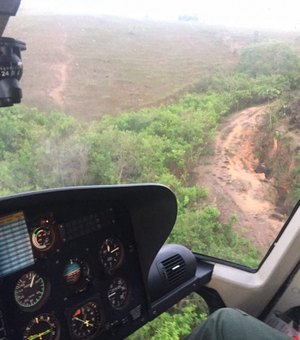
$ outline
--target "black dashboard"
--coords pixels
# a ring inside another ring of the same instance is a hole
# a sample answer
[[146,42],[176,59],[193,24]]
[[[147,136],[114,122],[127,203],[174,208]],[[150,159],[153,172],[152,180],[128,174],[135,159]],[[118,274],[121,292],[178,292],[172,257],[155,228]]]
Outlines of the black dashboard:
[[[196,261],[194,256],[187,249],[179,250],[183,255],[175,255],[182,262],[171,264],[171,274],[175,277],[168,288],[168,274],[165,270],[164,264],[174,257],[174,247],[160,254],[159,263],[154,261],[171,230],[176,218],[176,200],[170,189],[157,185],[133,185],[131,186],[113,186],[70,188],[50,190],[7,197],[0,200],[0,339],[52,340],[63,339],[100,339],[123,338],[137,329],[167,308],[167,304],[158,302],[160,297],[180,285],[188,285],[195,288]],[[186,295],[186,290],[180,289],[176,294],[179,299],[182,290]],[[189,267],[185,266],[184,259],[189,263]]]

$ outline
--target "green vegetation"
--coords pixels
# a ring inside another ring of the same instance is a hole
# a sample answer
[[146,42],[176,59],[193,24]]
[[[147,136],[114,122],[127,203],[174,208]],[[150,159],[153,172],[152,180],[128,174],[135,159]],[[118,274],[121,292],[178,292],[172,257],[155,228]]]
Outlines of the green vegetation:
[[[87,125],[61,113],[44,114],[36,110],[21,106],[0,111],[0,167],[1,195],[18,192],[58,186],[148,182],[159,182],[170,186],[176,193],[179,205],[178,217],[175,229],[169,238],[169,242],[180,243],[199,253],[220,257],[252,267],[257,267],[261,258],[259,252],[247,241],[240,238],[233,230],[234,216],[225,224],[220,222],[220,213],[217,207],[208,204],[206,200],[207,192],[193,183],[190,173],[197,163],[200,156],[207,153],[209,144],[213,139],[218,125],[222,118],[232,112],[248,106],[273,100],[299,85],[299,63],[292,51],[287,49],[285,54],[279,44],[272,47],[259,46],[245,51],[236,72],[230,75],[202,80],[195,87],[194,92],[185,96],[176,104],[144,109],[136,112],[127,112],[115,117],[106,116],[97,122]],[[199,309],[197,304],[187,299],[187,305],[180,309],[180,314],[176,315],[173,311],[143,328],[134,338],[178,339],[190,332],[191,326],[199,321]],[[271,65],[263,69],[270,54],[270,49],[277,52],[282,60],[277,68],[273,57],[268,61]],[[283,67],[285,60],[296,64],[292,69]],[[295,177],[297,183],[294,187],[298,195],[299,187],[299,177]],[[254,57],[266,62],[253,64]]]
[[[212,77],[206,92],[201,91],[201,82],[195,87],[196,92],[186,95],[176,104],[145,109],[135,112],[122,113],[116,117],[106,116],[96,122],[86,125],[69,116],[59,113],[46,114],[21,106],[0,111],[0,148],[1,194],[58,186],[117,183],[160,182],[169,185],[176,193],[179,205],[177,226],[171,236],[170,241],[184,244],[196,251],[214,256],[227,253],[227,259],[255,267],[259,261],[258,254],[252,246],[234,234],[232,228],[234,218],[224,224],[220,222],[218,208],[208,206],[205,199],[207,191],[194,185],[190,176],[191,171],[197,163],[200,156],[206,153],[221,119],[237,109],[277,98],[288,89],[288,83],[283,70],[280,74],[251,77],[245,72],[253,66],[253,60],[246,55],[241,57],[244,73],[237,72],[226,77]],[[261,46],[257,48],[260,53]]]
[[168,313],[165,313],[130,336],[131,340],[153,339],[156,340],[167,340],[171,339],[178,340],[183,338],[190,334],[194,327],[195,327],[207,318],[207,311],[203,302],[199,301],[199,297],[195,298],[193,294],[188,299],[184,300],[170,309]]
[[294,89],[298,88],[300,80],[299,69],[300,71],[300,62],[296,51],[289,45],[281,43],[263,43],[261,44],[257,44],[252,47],[246,48],[241,57],[238,67],[239,71],[243,72],[253,77],[264,75],[269,76],[280,75],[288,82],[290,89]]

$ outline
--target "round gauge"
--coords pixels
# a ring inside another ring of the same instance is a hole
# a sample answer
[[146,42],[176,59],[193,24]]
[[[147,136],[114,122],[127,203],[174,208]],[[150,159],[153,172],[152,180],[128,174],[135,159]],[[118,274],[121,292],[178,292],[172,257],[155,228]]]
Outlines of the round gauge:
[[124,249],[122,244],[118,239],[114,238],[107,238],[101,245],[99,254],[100,260],[104,268],[107,272],[110,272],[120,267],[123,262],[124,256]]
[[46,220],[42,225],[34,229],[32,233],[32,243],[35,248],[40,251],[46,251],[50,249],[53,245],[55,240],[55,233],[51,225],[50,226]]
[[100,329],[103,324],[103,319],[102,314],[97,303],[92,301],[90,301],[75,310],[71,317],[70,328],[71,333],[73,337],[80,339],[89,339],[93,337]]
[[107,295],[109,301],[111,305],[114,309],[120,309],[124,308],[127,304],[129,299],[129,288],[126,282],[123,278],[115,278],[111,283],[108,288]]
[[82,274],[82,269],[80,265],[77,261],[73,261],[72,258],[70,261],[65,267],[63,274],[64,280],[66,283],[71,285],[74,284],[78,283],[81,278]]
[[47,285],[45,280],[37,273],[34,271],[30,271],[21,276],[19,280],[17,281],[14,292],[15,300],[20,308],[24,309],[37,310],[42,304],[46,299],[49,293],[49,285]]
[[89,274],[89,269],[86,263],[81,261],[77,259],[70,259],[64,269],[63,276],[64,280],[67,285],[74,285],[83,282],[83,280],[87,278]]
[[41,340],[55,340],[59,339],[60,333],[60,328],[57,320],[53,315],[47,314],[42,314],[38,316],[37,316],[29,322],[24,332],[23,336],[23,340],[32,340],[36,339]]

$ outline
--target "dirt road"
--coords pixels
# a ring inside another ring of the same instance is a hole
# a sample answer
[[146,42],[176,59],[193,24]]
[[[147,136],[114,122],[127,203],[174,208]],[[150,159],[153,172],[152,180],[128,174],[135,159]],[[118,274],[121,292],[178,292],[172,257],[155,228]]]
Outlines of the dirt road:
[[234,213],[238,220],[234,227],[239,234],[247,238],[256,244],[261,250],[266,250],[270,245],[278,233],[284,222],[274,219],[276,205],[275,207],[276,191],[272,186],[271,182],[266,179],[264,174],[255,173],[255,168],[259,164],[254,154],[254,140],[261,123],[262,119],[268,108],[267,106],[260,106],[247,109],[229,116],[221,125],[217,135],[214,147],[214,155],[201,160],[199,165],[196,170],[198,184],[205,187],[209,190],[209,196],[211,201],[220,209],[222,216],[222,221],[227,222]]
[[67,34],[63,33],[60,37],[60,42],[59,47],[60,45],[59,55],[55,62],[51,66],[51,71],[55,79],[55,85],[50,91],[48,95],[53,101],[56,106],[63,110],[65,103],[65,93],[67,85],[68,74],[72,61],[72,57],[68,50],[66,46],[67,42]]

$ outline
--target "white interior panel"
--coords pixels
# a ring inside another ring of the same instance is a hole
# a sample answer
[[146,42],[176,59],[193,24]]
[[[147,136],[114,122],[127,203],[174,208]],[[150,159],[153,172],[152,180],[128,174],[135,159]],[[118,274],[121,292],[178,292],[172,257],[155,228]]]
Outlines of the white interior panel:
[[227,307],[237,307],[255,316],[260,314],[289,275],[295,267],[300,259],[300,209],[298,209],[289,223],[286,229],[261,267],[256,273],[252,273],[225,265],[220,264],[216,264],[214,270],[212,279],[208,286],[213,289],[217,290]]

